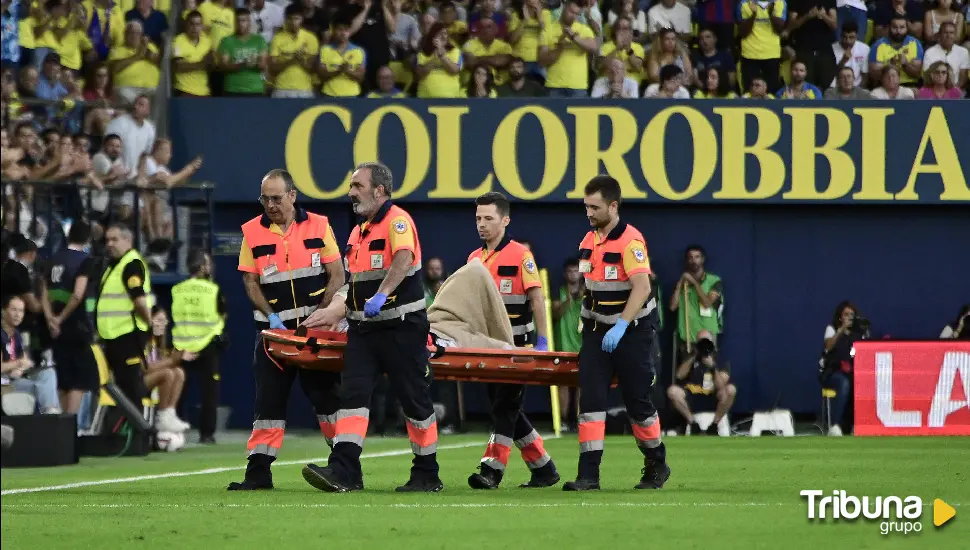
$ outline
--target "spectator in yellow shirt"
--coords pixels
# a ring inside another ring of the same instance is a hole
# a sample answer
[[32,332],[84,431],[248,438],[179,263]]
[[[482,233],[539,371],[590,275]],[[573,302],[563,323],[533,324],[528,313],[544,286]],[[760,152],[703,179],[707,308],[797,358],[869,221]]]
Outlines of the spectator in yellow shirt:
[[717,67],[713,66],[709,66],[700,76],[701,87],[695,93],[693,97],[696,99],[734,99],[738,96],[730,89],[730,82],[726,75],[722,74],[721,70]]
[[746,99],[750,99],[771,100],[776,98],[773,95],[769,94],[766,79],[762,76],[756,76],[751,79],[751,84],[749,88],[749,92],[745,93],[742,97]]
[[186,97],[206,97],[210,95],[209,81],[207,71],[212,62],[213,54],[211,41],[203,32],[203,17],[198,11],[191,11],[186,18],[186,29],[184,33],[178,35],[173,42],[172,51],[175,77],[174,88],[176,95]]
[[[496,38],[498,27],[492,19],[481,19],[478,23],[478,37],[470,39],[465,45],[463,50],[466,67],[475,68],[483,66],[491,71],[492,79],[496,85],[502,85],[508,78],[507,68],[512,58],[512,47],[506,42]],[[466,81],[469,80],[466,71]]]
[[[197,10],[202,16],[204,29],[210,40],[213,53],[218,59],[219,46],[223,39],[235,33],[235,4],[233,0],[208,0],[198,5]],[[225,73],[214,69],[209,75],[209,83],[212,95],[217,96],[223,96]]]
[[613,40],[603,45],[600,50],[599,69],[600,76],[609,76],[608,72],[609,62],[613,59],[618,59],[624,63],[626,74],[640,85],[645,78],[644,63],[645,52],[642,45],[634,41],[633,26],[631,19],[625,16],[621,16],[615,20],[612,26]]
[[742,0],[737,7],[738,32],[741,38],[741,75],[747,89],[750,85],[751,79],[761,75],[772,89],[780,84],[781,34],[785,28],[787,17],[787,5],[785,0],[762,1],[754,0]]
[[459,74],[463,65],[463,59],[460,49],[449,41],[448,29],[442,22],[434,24],[424,38],[421,49],[418,53],[415,69],[416,75],[419,79],[417,98],[456,98],[464,96],[461,89]]
[[324,45],[320,50],[320,63],[318,71],[322,84],[322,92],[325,96],[336,97],[357,97],[361,95],[361,83],[365,75],[366,55],[363,49],[349,41],[351,21],[340,19],[335,22],[333,26],[332,43]]
[[457,13],[457,9],[455,3],[449,0],[440,3],[439,14],[439,21],[446,26],[451,44],[459,48],[463,45],[469,36],[467,24],[463,21],[458,20]]
[[575,97],[587,97],[589,85],[588,78],[588,56],[597,53],[597,43],[593,30],[576,20],[582,9],[578,0],[567,0],[562,7],[559,24],[553,24],[545,28],[541,36],[537,59],[540,64],[547,67],[548,73],[545,85],[549,92],[550,97],[570,98]]
[[492,72],[484,65],[478,65],[473,69],[471,77],[464,92],[466,97],[471,98],[496,98],[497,96]]
[[109,58],[115,96],[128,104],[133,104],[136,98],[141,95],[153,96],[159,84],[160,76],[159,66],[160,62],[160,55],[157,47],[144,35],[142,25],[139,21],[134,20],[127,23],[125,31],[125,42],[112,47]]
[[107,60],[110,48],[114,44],[120,44],[124,42],[124,30],[125,24],[124,9],[112,0],[84,0],[82,3],[87,17],[85,27],[99,60],[103,61]]
[[320,48],[318,39],[314,34],[302,28],[303,20],[303,9],[300,3],[288,5],[285,11],[285,20],[284,27],[273,38],[270,44],[270,70],[273,76],[274,88],[272,96],[284,98],[314,98],[314,88],[313,77]]
[[59,3],[55,0],[49,0],[48,5],[50,16],[39,21],[34,28],[36,51],[54,52],[59,55],[62,68],[68,70],[71,77],[78,78],[82,65],[84,53],[91,51],[93,47],[84,29],[85,16],[82,8],[79,4],[75,5],[73,10],[69,14],[67,4]]
[[511,0],[511,10],[507,40],[514,49],[514,55],[525,62],[527,74],[545,78],[547,70],[537,63],[540,34],[546,28],[552,26],[553,22],[551,11],[542,7],[542,0]]

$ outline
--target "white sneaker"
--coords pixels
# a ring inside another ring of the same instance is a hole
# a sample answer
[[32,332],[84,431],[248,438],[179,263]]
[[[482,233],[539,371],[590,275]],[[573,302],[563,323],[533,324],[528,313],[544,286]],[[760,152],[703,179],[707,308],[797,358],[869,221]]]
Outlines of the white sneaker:
[[828,432],[828,436],[843,436],[843,432],[838,424],[831,426]]
[[155,422],[155,426],[158,431],[164,431],[181,433],[188,430],[191,426],[187,423],[178,418],[173,409],[163,409],[159,411]]

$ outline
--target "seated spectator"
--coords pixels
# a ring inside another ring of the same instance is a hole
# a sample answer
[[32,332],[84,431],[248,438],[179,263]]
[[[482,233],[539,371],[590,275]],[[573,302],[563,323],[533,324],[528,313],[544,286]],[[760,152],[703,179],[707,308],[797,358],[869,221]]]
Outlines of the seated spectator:
[[608,36],[614,41],[616,38],[616,22],[621,19],[626,19],[629,24],[632,40],[637,43],[643,43],[649,40],[647,29],[647,15],[637,0],[613,0],[607,15],[607,24],[609,28]]
[[152,335],[146,348],[145,357],[147,366],[144,375],[144,384],[150,390],[157,388],[159,392],[158,413],[154,424],[158,431],[183,432],[189,429],[190,425],[177,416],[175,409],[184,387],[185,374],[180,361],[194,359],[196,355],[189,352],[176,352],[166,342],[166,333],[169,323],[166,311],[156,306],[152,310]]
[[141,23],[144,34],[157,48],[162,48],[164,44],[165,34],[169,27],[166,14],[156,9],[154,0],[136,0],[136,6],[125,13],[125,20],[129,22],[134,21]]
[[93,70],[89,71],[88,77],[85,81],[82,93],[82,99],[86,102],[97,104],[94,106],[89,106],[84,116],[83,133],[91,136],[102,137],[105,129],[117,112],[113,107],[113,93],[109,66],[100,63],[93,66]]
[[702,73],[703,79],[699,85],[699,89],[694,94],[694,99],[734,99],[738,96],[731,89],[728,79],[723,75],[720,68],[714,66],[710,66]]
[[721,76],[726,76],[730,90],[735,90],[737,86],[736,64],[731,54],[728,50],[718,48],[719,44],[717,36],[712,29],[702,29],[698,36],[698,51],[693,55],[692,62],[694,69],[694,83],[699,87],[703,82],[702,75],[708,67],[716,67],[720,70]]
[[51,365],[36,366],[25,349],[21,334],[18,329],[24,318],[25,310],[25,303],[19,296],[8,295],[3,298],[3,308],[0,316],[2,345],[2,364],[0,368],[4,377],[10,379],[13,390],[33,395],[41,414],[57,414],[61,412],[57,387],[56,373]]
[[960,99],[964,96],[962,90],[955,86],[952,77],[952,72],[950,67],[945,61],[937,61],[930,65],[926,73],[924,85],[919,91],[917,95],[917,99]]
[[498,97],[542,97],[546,95],[546,90],[541,84],[532,79],[527,79],[526,75],[528,64],[523,60],[519,58],[513,57],[509,65],[508,73],[509,77],[508,81],[504,84],[497,87],[497,93]]
[[[30,173],[29,169],[19,164],[20,160],[24,159],[24,150],[9,140],[8,131],[4,128],[0,130],[0,160],[0,170],[3,180],[18,180],[27,179]],[[5,199],[11,199],[3,205],[7,209],[16,207],[13,201],[13,195],[11,190],[4,188]]]
[[[855,21],[850,20],[842,26],[840,39],[832,44],[832,49],[837,65],[837,70],[841,71],[844,67],[852,69],[854,77],[853,86],[860,87],[868,84],[868,61],[870,50],[869,46],[858,40],[859,29]],[[836,86],[838,73],[829,86],[830,88]]]
[[334,23],[331,43],[323,45],[320,51],[320,61],[318,73],[323,86],[321,91],[324,96],[335,97],[357,97],[361,95],[362,87],[366,69],[366,56],[363,49],[349,41],[352,21],[338,18]]
[[314,89],[312,76],[315,69],[320,48],[318,39],[314,34],[302,28],[303,18],[302,7],[298,4],[291,4],[286,7],[284,28],[275,34],[269,46],[269,73],[272,78],[273,91],[272,96],[282,98],[314,98]]
[[492,72],[484,65],[477,65],[473,71],[472,75],[464,91],[465,97],[470,98],[497,98]]
[[940,339],[970,339],[970,304],[965,304],[961,309],[955,321],[944,327],[940,335]]
[[159,85],[161,56],[157,46],[144,35],[141,22],[129,21],[126,26],[123,43],[113,45],[108,58],[111,70],[111,77],[117,99],[125,105],[132,105],[138,96],[143,95],[153,97]]
[[805,63],[800,60],[793,60],[790,67],[791,73],[790,83],[778,91],[775,95],[780,99],[822,99],[823,93],[813,84],[806,81],[807,70]]
[[647,11],[647,32],[655,42],[657,35],[667,30],[673,31],[676,37],[686,44],[692,40],[692,22],[691,9],[676,0],[660,0]]
[[659,74],[660,83],[649,84],[644,94],[643,98],[674,99],[690,99],[690,95],[687,89],[683,86],[684,72],[681,68],[675,65],[666,65],[660,69]]
[[639,97],[639,82],[635,79],[627,76],[624,62],[618,58],[610,58],[607,67],[607,76],[600,77],[594,83],[591,95],[592,98],[626,99]]
[[[671,64],[681,70],[688,79],[692,78],[694,73],[687,49],[678,42],[676,34],[671,29],[663,29],[654,36],[652,47],[647,54],[647,80],[652,83],[660,83],[660,69]],[[689,81],[682,83],[689,86]]]
[[900,85],[900,71],[894,66],[887,66],[881,72],[881,81],[882,85],[871,92],[874,99],[890,100],[888,99],[902,99],[900,100],[914,99],[915,95],[912,89]]
[[905,86],[915,86],[921,77],[924,52],[922,43],[912,35],[907,34],[908,28],[905,18],[898,16],[894,16],[890,23],[889,35],[876,41],[872,46],[870,50],[869,66],[871,79],[881,80],[881,74],[884,68],[891,65],[899,70],[900,83]]
[[235,12],[235,33],[223,39],[217,48],[219,69],[224,73],[223,96],[250,97],[260,97],[265,95],[265,83],[262,75],[268,69],[268,44],[261,34],[252,32],[252,14],[246,8],[238,8]]
[[526,74],[544,80],[546,72],[544,68],[537,63],[541,31],[552,26],[553,22],[551,10],[544,8],[541,0],[512,0],[511,5],[511,14],[508,33],[506,40],[513,48],[513,55],[523,60],[526,66]]
[[419,80],[417,93],[417,97],[426,99],[435,98],[456,98],[461,96],[460,78],[459,74],[463,65],[463,59],[460,49],[449,40],[448,30],[444,23],[440,22],[434,24],[423,40],[421,51],[418,52],[415,73]]
[[[963,30],[965,25],[964,15],[960,13],[958,2],[954,0],[932,0],[926,3],[931,9],[926,10],[923,23],[923,32],[922,36],[925,44],[930,45],[935,44],[940,41],[940,33],[943,25],[948,23],[953,25],[955,29],[959,29]],[[958,41],[964,33],[960,32],[953,38]]]
[[[962,89],[966,86],[970,69],[970,52],[964,47],[957,44],[957,27],[951,22],[945,22],[940,25],[939,38],[939,43],[927,49],[924,54],[923,61],[923,66],[929,66],[938,61],[942,61],[948,64],[951,70],[952,80],[955,86]],[[924,77],[924,81],[930,80]]]
[[831,426],[827,435],[834,436],[844,435],[840,424],[844,421],[844,416],[847,405],[851,400],[852,392],[852,372],[853,362],[852,347],[857,340],[869,339],[869,323],[859,315],[856,306],[845,300],[837,306],[831,324],[826,327],[824,335],[823,355],[819,362],[820,381],[823,387],[833,389],[837,392],[831,403]]
[[185,18],[185,32],[176,36],[172,44],[172,56],[174,79],[173,90],[176,96],[185,97],[205,97],[211,94],[209,83],[208,71],[213,61],[213,52],[215,48],[207,34],[203,32],[203,16],[197,11],[190,11]]
[[394,73],[387,65],[378,69],[377,78],[378,89],[370,92],[367,96],[369,98],[406,98],[406,94],[396,87]]
[[[480,65],[485,67],[491,74],[495,86],[503,84],[508,78],[507,68],[512,58],[512,47],[506,42],[497,38],[498,27],[492,19],[483,19],[477,23],[477,35],[464,44],[463,51],[464,65],[466,69],[473,69]],[[463,74],[463,78],[470,80],[467,71]]]
[[[667,394],[673,407],[683,416],[690,428],[691,435],[719,435],[718,425],[734,403],[737,391],[736,386],[730,381],[730,370],[728,364],[718,359],[716,347],[711,333],[705,330],[699,333],[694,350],[678,367],[675,374],[675,383],[668,387]],[[705,431],[700,428],[695,421],[693,412],[714,412],[714,419]],[[720,433],[728,437],[731,433]]]
[[[612,60],[616,59],[624,63],[624,74],[635,81],[638,87],[637,97],[639,94],[639,87],[646,77],[644,62],[645,53],[642,45],[634,41],[634,35],[631,29],[632,25],[630,18],[622,17],[614,21],[612,29],[613,40],[606,43],[600,48],[598,61],[599,73],[601,77],[609,77],[611,73],[609,66]],[[628,4],[631,0],[625,0]]]
[[588,60],[590,55],[595,55],[598,49],[595,32],[577,19],[582,9],[579,0],[567,0],[563,5],[558,24],[554,23],[544,28],[541,34],[537,60],[540,64],[547,68],[547,75],[545,85],[551,97],[571,98],[586,97],[589,86]]
[[836,86],[832,87],[825,91],[824,95],[824,99],[852,99],[856,100],[865,99],[871,99],[871,95],[869,91],[859,87],[855,83],[855,72],[851,67],[845,66],[838,73]]

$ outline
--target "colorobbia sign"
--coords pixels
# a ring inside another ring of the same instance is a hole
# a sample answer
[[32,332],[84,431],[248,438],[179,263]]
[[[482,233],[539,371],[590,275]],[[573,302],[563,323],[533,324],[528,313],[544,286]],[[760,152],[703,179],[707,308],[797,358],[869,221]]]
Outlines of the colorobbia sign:
[[854,371],[855,383],[855,435],[935,435],[970,436],[970,341],[941,341],[928,342],[884,341],[856,342]]

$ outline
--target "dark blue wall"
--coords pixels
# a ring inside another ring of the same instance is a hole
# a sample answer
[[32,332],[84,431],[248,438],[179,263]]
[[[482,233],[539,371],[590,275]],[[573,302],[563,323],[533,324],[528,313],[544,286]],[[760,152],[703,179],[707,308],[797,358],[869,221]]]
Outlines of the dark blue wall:
[[[708,268],[725,279],[726,326],[723,346],[739,389],[736,411],[748,411],[777,404],[799,412],[814,412],[819,397],[815,371],[824,331],[838,302],[850,298],[873,323],[875,333],[910,338],[933,338],[955,316],[960,304],[970,301],[966,274],[970,272],[970,257],[953,236],[969,234],[970,216],[957,207],[784,207],[652,206],[631,205],[622,209],[621,216],[641,229],[647,239],[652,262],[667,296],[680,273],[683,250],[690,243],[701,243],[708,251]],[[218,280],[232,298],[229,328],[233,345],[223,362],[223,401],[234,408],[233,426],[247,427],[255,393],[250,368],[254,335],[250,310],[233,257],[217,257]],[[532,242],[540,265],[548,268],[556,286],[562,261],[575,251],[587,227],[580,205],[544,205],[515,205],[511,233]],[[425,256],[441,255],[450,270],[460,265],[478,243],[471,209],[465,205],[404,204],[417,222]],[[258,211],[249,205],[220,205],[216,231],[235,231]],[[349,235],[350,212],[344,204],[307,203],[310,209],[330,216],[339,241]],[[537,387],[529,392],[529,410],[548,412],[548,392]],[[290,420],[312,425],[312,419],[297,389]],[[473,412],[485,412],[483,393],[472,389],[467,408]],[[669,355],[665,355],[663,369],[670,371]],[[669,348],[669,329],[663,340]]]

